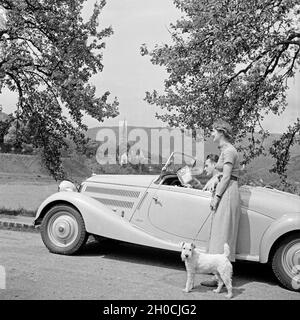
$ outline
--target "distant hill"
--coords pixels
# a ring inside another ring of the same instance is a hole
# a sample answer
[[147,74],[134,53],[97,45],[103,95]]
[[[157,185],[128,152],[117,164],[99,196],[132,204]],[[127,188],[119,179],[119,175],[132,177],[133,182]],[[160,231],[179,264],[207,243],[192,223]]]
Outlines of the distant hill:
[[[9,154],[4,153],[0,153],[0,177],[2,173],[16,175],[27,175],[47,177],[49,175],[45,167],[42,166],[39,156],[35,155]],[[79,159],[63,158],[62,161],[64,169],[68,176],[75,177],[83,177],[90,176],[92,172],[91,171],[84,161],[80,161]]]
[[[141,129],[145,131],[148,138],[148,147],[141,148],[144,154],[145,154],[149,153],[148,158],[151,156],[152,161],[155,161],[156,164],[159,161],[164,161],[168,158],[169,154],[165,152],[163,152],[159,154],[154,151],[156,150],[150,150],[150,144],[151,130],[159,130],[157,131],[166,130],[171,130],[170,128],[162,127],[143,127],[131,126],[127,126],[127,131],[128,135],[132,130],[139,129]],[[119,126],[112,126],[110,127],[99,127],[88,129],[87,134],[88,137],[93,140],[96,140],[98,132],[102,129],[109,129],[113,131],[115,135],[116,139],[116,143],[118,147],[120,135],[119,134]],[[192,146],[188,143],[186,143],[185,147],[185,151],[186,153],[191,155],[193,154],[192,150]],[[170,145],[170,149],[176,151],[176,148],[174,148],[174,142],[172,138]]]
[[[273,167],[274,159],[269,155],[265,156],[261,156],[253,160],[246,168],[248,173],[256,179],[263,179],[267,183],[274,182],[278,180],[278,175],[270,173],[269,170]],[[295,182],[300,183],[300,145],[296,145],[291,148],[291,157],[290,162],[288,168],[288,178]],[[100,127],[92,128],[87,131],[87,136],[95,141],[98,131],[105,128],[110,129],[114,131],[118,142],[119,130],[119,126],[113,126],[111,127]],[[204,156],[205,156],[211,153],[219,153],[217,146],[213,143],[212,138],[207,138],[204,144]],[[268,150],[274,140],[278,139],[281,135],[277,133],[272,133],[269,137],[265,139],[264,144],[265,149]],[[142,127],[128,126],[127,128],[128,134],[132,129],[140,128],[144,129],[149,137],[152,135],[150,133],[151,129],[166,129],[161,127]],[[191,150],[187,150],[188,154]],[[244,141],[246,142],[247,137]],[[258,136],[254,138],[258,138]]]
[[[97,127],[88,129],[87,134],[88,137],[93,140],[96,140],[96,136],[100,129],[109,129],[113,130],[115,134],[117,139],[117,143],[118,143],[119,135],[119,127],[117,126],[113,126],[109,127]],[[205,141],[204,149],[205,155],[212,153],[219,153],[217,146],[213,143],[212,138],[207,138]],[[144,127],[128,126],[127,128],[128,134],[131,130],[136,129],[141,129],[145,130],[149,138],[152,134],[150,133],[152,129],[156,129],[161,130],[167,128],[159,127]],[[265,139],[264,144],[266,150],[268,150],[274,140],[278,139],[281,135],[282,134],[275,133],[271,133],[270,136]],[[300,145],[296,145],[291,148],[291,157],[297,156],[300,155]],[[255,139],[259,139],[258,133],[255,137]],[[245,144],[247,138],[245,138]]]
[[[0,173],[14,174],[16,175],[20,174],[31,175],[37,175],[48,176],[47,170],[41,166],[38,156],[30,155],[6,154],[0,153]],[[95,157],[88,159],[84,157],[80,158],[63,158],[63,165],[68,176],[79,177],[87,177],[94,171],[100,170],[101,166],[96,161]],[[270,173],[269,170],[272,166],[275,160],[269,155],[265,156],[261,156],[253,160],[246,168],[248,174],[255,180],[263,179],[267,183],[273,183],[278,181],[278,175]],[[291,158],[288,167],[288,177],[290,181],[300,185],[300,146],[296,145],[291,148]],[[114,130],[118,144],[119,134],[119,126],[114,127],[92,128],[87,131],[87,136],[93,140],[95,140],[99,129],[107,128]],[[213,143],[211,137],[205,141],[204,148],[204,152],[205,156],[210,153],[219,153],[217,146]],[[272,134],[265,140],[264,145],[267,151],[271,145],[272,141],[279,138],[281,134]],[[150,154],[143,153],[147,156],[160,162],[166,160],[161,158],[159,154]],[[151,129],[166,129],[161,127],[143,127],[149,138]],[[7,119],[8,115],[0,111],[0,120],[4,120]],[[129,126],[127,128],[128,134],[131,130],[140,128],[141,127]],[[191,150],[187,147],[185,153],[192,154]],[[114,166],[111,172],[115,172],[120,169]]]

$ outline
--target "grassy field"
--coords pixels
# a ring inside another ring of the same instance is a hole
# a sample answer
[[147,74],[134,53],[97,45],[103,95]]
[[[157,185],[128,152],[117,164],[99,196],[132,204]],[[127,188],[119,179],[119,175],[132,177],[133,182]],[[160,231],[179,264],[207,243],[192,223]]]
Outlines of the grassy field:
[[[21,213],[23,215],[32,215],[32,212],[35,212],[41,203],[49,196],[57,191],[58,183],[48,175],[47,170],[42,166],[38,157],[30,155],[8,154],[0,153],[0,214],[8,213],[13,214]],[[84,177],[90,176],[90,173],[85,164],[75,159],[71,159],[65,158],[63,162],[64,167],[70,178],[76,182],[84,180]]]
[[35,212],[39,205],[49,196],[57,191],[57,183],[49,178],[41,178],[26,176],[15,176],[11,174],[7,175],[5,174],[0,174],[0,214],[8,213],[13,214],[17,213],[21,213],[24,215],[32,215],[28,212]]

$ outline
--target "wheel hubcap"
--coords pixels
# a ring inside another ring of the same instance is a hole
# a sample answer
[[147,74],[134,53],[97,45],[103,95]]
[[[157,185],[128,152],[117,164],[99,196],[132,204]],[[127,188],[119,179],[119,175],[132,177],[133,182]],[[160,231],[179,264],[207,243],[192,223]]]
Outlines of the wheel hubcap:
[[79,233],[78,226],[76,219],[72,215],[67,212],[60,212],[55,214],[50,218],[47,229],[49,238],[54,245],[61,247],[66,247],[72,244],[76,239]]
[[282,264],[285,271],[291,278],[298,281],[298,277],[300,281],[300,240],[296,239],[288,244],[285,248],[282,255]]

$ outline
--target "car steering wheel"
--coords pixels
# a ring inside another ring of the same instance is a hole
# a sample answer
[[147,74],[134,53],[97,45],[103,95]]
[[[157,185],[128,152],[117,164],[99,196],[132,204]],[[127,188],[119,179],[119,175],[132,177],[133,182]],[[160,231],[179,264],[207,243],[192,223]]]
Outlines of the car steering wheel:
[[173,186],[181,186],[182,185],[179,180],[175,180],[173,181],[168,185]]

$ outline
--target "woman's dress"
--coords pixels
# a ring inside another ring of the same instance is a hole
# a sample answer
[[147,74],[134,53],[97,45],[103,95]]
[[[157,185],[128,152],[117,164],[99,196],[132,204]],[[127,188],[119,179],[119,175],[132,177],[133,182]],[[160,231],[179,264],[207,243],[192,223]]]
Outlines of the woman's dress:
[[[208,249],[208,253],[215,254],[220,254],[224,252],[224,244],[227,243],[230,248],[230,261],[235,261],[235,256],[238,228],[241,211],[240,202],[240,197],[237,180],[230,179],[226,189],[223,193],[216,211],[213,214],[210,238]],[[231,176],[237,178],[239,177],[240,166],[239,165],[239,159],[237,151],[230,143],[226,143],[222,148],[218,163],[216,165],[216,169],[221,172],[223,171],[223,167],[225,163],[232,163],[232,171]],[[216,188],[216,194],[220,194],[223,188],[221,179]]]

